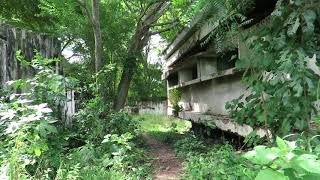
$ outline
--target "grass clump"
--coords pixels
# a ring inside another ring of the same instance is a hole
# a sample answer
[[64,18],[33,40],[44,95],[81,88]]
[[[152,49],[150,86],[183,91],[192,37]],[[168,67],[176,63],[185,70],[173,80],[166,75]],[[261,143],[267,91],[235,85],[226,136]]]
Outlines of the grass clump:
[[243,157],[235,152],[234,148],[228,143],[224,144],[206,144],[201,140],[195,136],[189,135],[179,140],[173,144],[174,148],[177,153],[181,158],[185,159],[184,166],[184,172],[183,179],[189,180],[220,179],[236,180],[249,179],[254,179],[256,172],[246,167]]
[[159,115],[149,114],[145,114],[143,115],[139,115],[134,118],[136,118],[141,119],[140,123],[141,129],[143,132],[156,132],[154,131],[163,132],[167,132],[173,129],[172,128],[178,132],[179,133],[183,133],[187,131],[191,128],[191,123],[188,121],[183,120],[169,116]]
[[135,119],[139,119],[141,131],[150,135],[163,142],[170,143],[171,143],[183,136],[184,133],[188,132],[191,127],[191,123],[188,121],[168,116],[161,115],[146,114],[142,115],[135,116],[134,120]]

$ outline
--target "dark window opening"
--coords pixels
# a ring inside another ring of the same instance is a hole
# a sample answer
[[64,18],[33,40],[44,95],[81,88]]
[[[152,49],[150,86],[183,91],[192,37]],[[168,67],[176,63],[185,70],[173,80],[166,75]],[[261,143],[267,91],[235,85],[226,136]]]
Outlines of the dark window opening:
[[178,73],[173,73],[175,74],[171,74],[168,78],[169,87],[175,86],[178,85],[179,82]]
[[218,58],[217,61],[217,70],[220,71],[221,71],[233,68],[235,67],[236,60],[238,59],[238,49],[233,49],[235,50],[232,50],[222,53],[221,54]]
[[194,65],[192,68],[192,80],[197,79],[198,78],[198,74],[197,65]]
[[182,82],[186,82],[197,79],[198,77],[198,73],[197,64],[193,64],[189,66],[184,69],[181,70],[181,75],[180,79]]
[[250,20],[250,23],[244,25],[243,28],[245,29],[250,27],[260,22],[271,14],[274,10],[276,6],[276,4],[278,0],[254,0],[253,4],[251,9],[246,12],[248,13],[245,14],[248,20]]

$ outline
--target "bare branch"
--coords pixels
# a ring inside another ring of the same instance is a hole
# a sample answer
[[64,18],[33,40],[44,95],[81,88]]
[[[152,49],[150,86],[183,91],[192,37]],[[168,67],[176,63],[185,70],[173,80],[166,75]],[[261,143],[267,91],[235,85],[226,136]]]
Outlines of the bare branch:
[[145,22],[147,26],[149,26],[153,23],[157,21],[166,11],[167,8],[169,7],[170,3],[168,3],[165,1],[163,2],[159,2],[153,5],[148,11],[148,12],[145,17],[143,21],[144,22]]
[[60,51],[61,54],[67,47],[68,46],[73,42],[74,38],[69,38],[71,39],[67,39],[69,40],[65,43]]
[[69,60],[75,57],[81,57],[82,55],[78,53],[73,53],[70,57],[67,57],[65,58]]

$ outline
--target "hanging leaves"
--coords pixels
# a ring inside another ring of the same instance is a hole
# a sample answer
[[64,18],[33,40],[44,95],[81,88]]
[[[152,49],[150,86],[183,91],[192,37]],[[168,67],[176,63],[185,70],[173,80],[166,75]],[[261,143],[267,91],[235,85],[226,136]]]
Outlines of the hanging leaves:
[[[318,55],[320,51],[320,47],[318,41],[320,30],[319,25],[316,24],[320,13],[319,3],[315,0],[309,1],[291,1],[291,3],[287,3],[283,1],[279,1],[276,8],[271,16],[271,22],[267,25],[257,29],[256,33],[251,33],[246,39],[251,55],[242,59],[238,62],[238,67],[246,69],[250,72],[243,80],[248,86],[254,96],[250,95],[250,100],[244,98],[229,103],[228,107],[231,111],[232,117],[239,123],[245,123],[256,126],[263,126],[272,129],[273,133],[284,135],[292,131],[310,131],[309,125],[312,118],[311,114],[317,114],[314,104],[318,97],[319,89],[319,79],[317,62],[319,61]],[[245,100],[244,105],[238,103]]]

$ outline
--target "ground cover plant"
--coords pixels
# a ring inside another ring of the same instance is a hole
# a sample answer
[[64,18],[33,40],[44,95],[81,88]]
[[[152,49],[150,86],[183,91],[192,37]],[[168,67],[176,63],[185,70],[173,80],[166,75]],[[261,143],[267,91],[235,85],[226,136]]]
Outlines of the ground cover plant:
[[287,141],[277,137],[276,142],[276,146],[269,148],[265,146],[257,146],[251,151],[245,154],[244,157],[250,160],[253,164],[257,164],[261,169],[256,177],[259,180],[272,178],[273,179],[319,179],[320,177],[319,145],[315,146],[311,146],[309,142],[299,139],[295,141]]
[[201,180],[208,179],[248,179],[254,179],[257,172],[249,166],[247,166],[247,163],[241,154],[237,153],[233,146],[227,143],[223,144],[211,144],[207,143],[200,139],[191,135],[189,136],[177,141],[174,145],[177,154],[185,159],[183,179],[197,179]]

